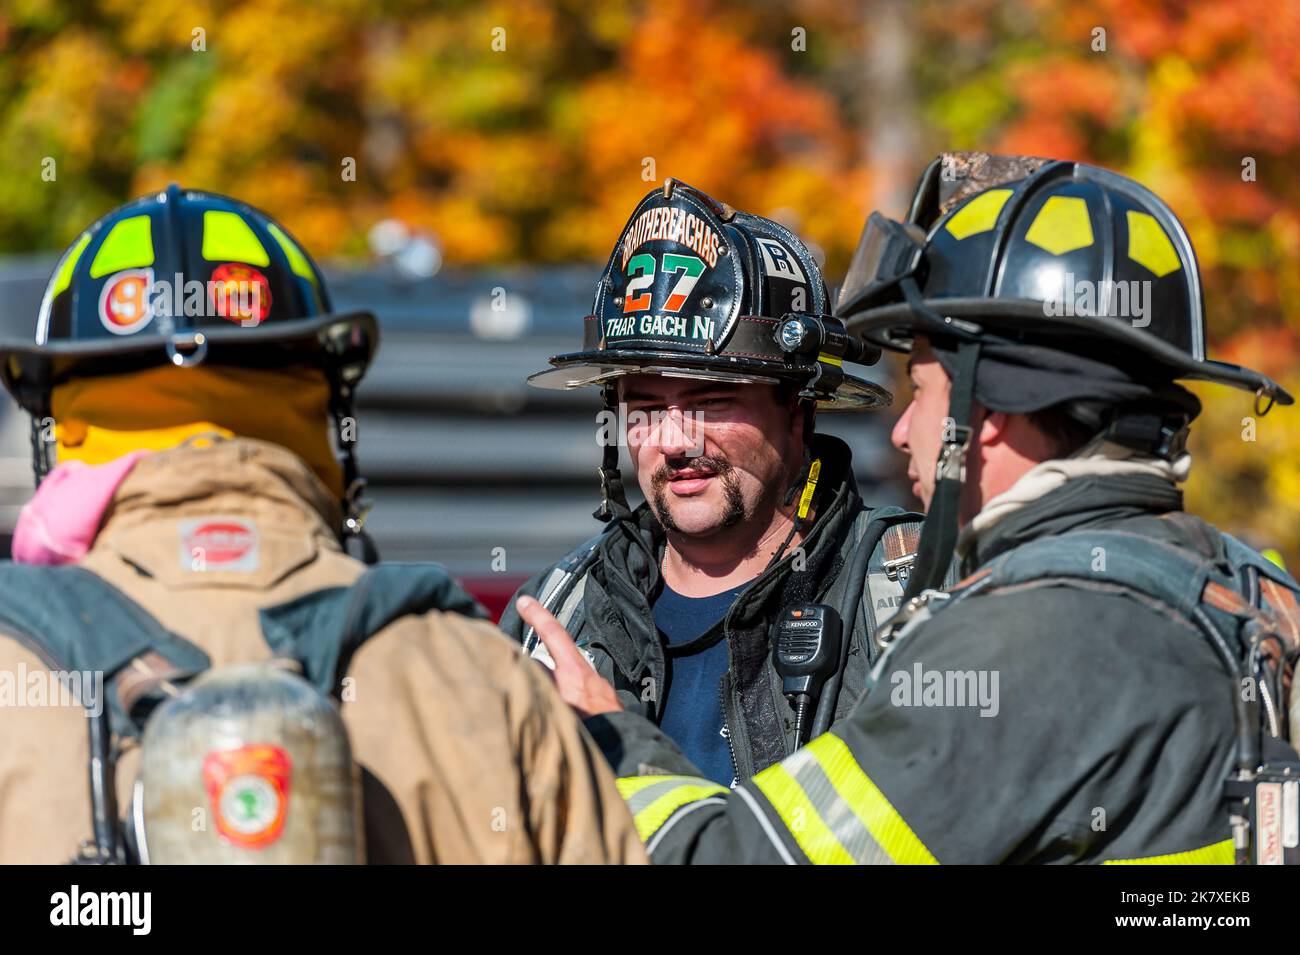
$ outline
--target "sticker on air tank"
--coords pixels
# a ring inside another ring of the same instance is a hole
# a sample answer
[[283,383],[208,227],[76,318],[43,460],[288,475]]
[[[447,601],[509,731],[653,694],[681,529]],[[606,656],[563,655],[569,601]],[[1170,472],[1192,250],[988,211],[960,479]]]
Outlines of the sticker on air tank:
[[290,755],[282,747],[266,744],[250,744],[237,749],[209,752],[204,758],[202,771],[218,833],[226,841],[241,848],[261,849],[275,842],[282,834],[287,814],[292,766]]

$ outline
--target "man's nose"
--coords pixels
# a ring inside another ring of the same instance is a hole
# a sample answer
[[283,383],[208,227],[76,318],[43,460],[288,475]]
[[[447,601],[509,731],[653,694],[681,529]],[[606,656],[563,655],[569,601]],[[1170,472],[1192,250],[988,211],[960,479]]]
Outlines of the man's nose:
[[666,458],[689,456],[697,456],[702,450],[703,438],[700,425],[694,414],[679,407],[673,406],[656,413],[651,425],[648,443],[653,444]]
[[915,402],[911,401],[904,412],[895,424],[891,432],[891,443],[899,450],[905,453],[909,452],[908,442],[910,425],[910,418]]

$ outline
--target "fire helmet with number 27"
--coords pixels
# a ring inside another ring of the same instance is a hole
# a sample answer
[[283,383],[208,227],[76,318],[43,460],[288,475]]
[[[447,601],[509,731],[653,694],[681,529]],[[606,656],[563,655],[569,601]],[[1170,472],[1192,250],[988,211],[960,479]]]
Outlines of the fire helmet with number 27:
[[[789,229],[769,219],[734,210],[686,184],[670,179],[641,200],[625,227],[599,281],[591,313],[584,320],[583,349],[551,358],[552,368],[529,377],[532,386],[556,389],[602,386],[607,408],[615,406],[612,385],[622,375],[647,374],[736,383],[797,385],[801,399],[827,411],[876,409],[890,405],[893,396],[881,386],[845,372],[845,361],[872,364],[880,358],[880,350],[844,334],[841,324],[831,315],[829,297],[821,272],[809,250]],[[621,497],[616,448],[607,447],[601,472],[606,497],[598,516],[608,519],[611,487]]]

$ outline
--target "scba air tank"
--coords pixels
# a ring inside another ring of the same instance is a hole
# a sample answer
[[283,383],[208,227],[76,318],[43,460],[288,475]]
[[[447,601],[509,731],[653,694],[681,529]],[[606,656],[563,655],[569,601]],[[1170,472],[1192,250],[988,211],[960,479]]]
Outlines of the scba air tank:
[[206,673],[152,714],[144,732],[141,776],[144,841],[142,860],[157,864],[351,864],[364,861],[359,829],[359,798],[346,730],[334,703],[305,680],[277,663],[231,666]]

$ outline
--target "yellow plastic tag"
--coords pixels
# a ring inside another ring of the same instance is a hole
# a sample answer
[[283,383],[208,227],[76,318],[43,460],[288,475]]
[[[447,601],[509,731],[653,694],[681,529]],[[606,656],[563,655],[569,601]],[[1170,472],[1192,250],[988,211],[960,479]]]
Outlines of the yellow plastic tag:
[[797,515],[800,520],[804,519],[808,513],[816,487],[821,467],[820,459],[814,459],[811,464],[807,481],[800,499]]

